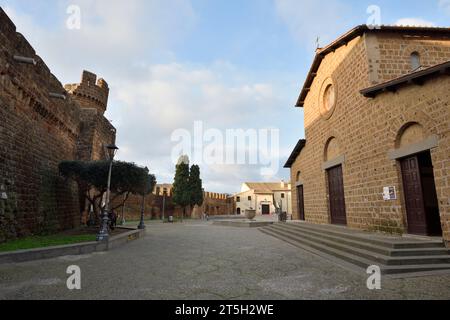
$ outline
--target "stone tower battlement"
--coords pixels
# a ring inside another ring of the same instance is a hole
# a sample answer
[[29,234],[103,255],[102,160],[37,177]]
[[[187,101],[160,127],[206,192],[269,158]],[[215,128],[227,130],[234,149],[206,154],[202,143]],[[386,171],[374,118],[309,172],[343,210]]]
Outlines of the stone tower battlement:
[[72,97],[72,98],[78,102],[81,108],[88,109],[97,109],[100,114],[104,114],[107,108],[108,99],[109,93],[109,88],[107,82],[103,79],[97,79],[97,75],[88,71],[83,71],[81,83],[75,84],[68,84],[64,86],[66,90]]

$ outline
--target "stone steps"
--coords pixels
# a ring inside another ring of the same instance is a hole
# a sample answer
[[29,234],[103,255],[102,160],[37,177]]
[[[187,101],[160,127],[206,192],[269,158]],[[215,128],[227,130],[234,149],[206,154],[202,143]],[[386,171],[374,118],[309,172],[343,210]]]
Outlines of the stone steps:
[[399,237],[393,237],[349,229],[346,227],[331,225],[317,225],[306,223],[289,223],[285,226],[290,226],[305,230],[313,230],[347,239],[361,241],[372,244],[389,248],[398,249],[434,248],[445,248],[443,241],[441,239],[437,240],[421,240]]
[[292,224],[279,224],[259,229],[264,233],[272,236],[296,246],[320,255],[325,254],[364,269],[372,265],[379,265],[383,274],[397,274],[441,270],[450,270],[450,257],[449,250],[445,248],[443,242],[435,241],[420,241],[383,239],[379,236],[366,243],[368,236],[360,233],[336,228],[331,228],[306,224]]
[[276,225],[277,228],[283,228],[301,235],[308,235],[315,236],[348,246],[377,253],[382,255],[394,257],[421,256],[448,256],[450,253],[450,249],[446,249],[442,241],[428,241],[424,243],[411,242],[407,240],[402,243],[389,241],[376,240],[376,244],[366,240],[366,237],[359,237],[355,235],[348,235],[344,233],[338,233],[314,228],[302,227],[301,225],[288,224],[284,225]]

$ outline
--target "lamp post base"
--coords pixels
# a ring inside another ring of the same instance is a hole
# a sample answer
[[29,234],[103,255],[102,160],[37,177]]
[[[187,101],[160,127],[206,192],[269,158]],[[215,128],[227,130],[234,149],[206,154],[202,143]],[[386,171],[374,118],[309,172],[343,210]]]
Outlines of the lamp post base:
[[109,236],[108,234],[104,235],[102,235],[98,234],[96,240],[98,242],[107,242],[109,240]]
[[147,228],[146,227],[145,224],[140,224],[138,227],[139,230],[143,230]]
[[109,218],[107,212],[108,211],[104,211],[100,230],[98,234],[97,235],[97,241],[99,242],[104,241],[108,241],[109,237],[108,228]]

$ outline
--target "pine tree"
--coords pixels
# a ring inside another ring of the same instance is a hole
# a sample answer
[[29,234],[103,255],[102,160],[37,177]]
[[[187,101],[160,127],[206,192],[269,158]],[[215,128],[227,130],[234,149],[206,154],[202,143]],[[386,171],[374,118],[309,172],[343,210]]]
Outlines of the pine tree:
[[191,208],[195,206],[195,205],[202,206],[204,199],[203,189],[202,185],[202,181],[200,175],[200,167],[197,165],[192,165],[190,172],[190,177],[189,182],[191,194],[190,200],[190,204]]
[[173,203],[178,206],[183,207],[183,217],[184,219],[185,210],[186,206],[190,205],[191,194],[190,190],[189,181],[189,163],[186,157],[181,157],[176,167],[176,170],[173,187]]

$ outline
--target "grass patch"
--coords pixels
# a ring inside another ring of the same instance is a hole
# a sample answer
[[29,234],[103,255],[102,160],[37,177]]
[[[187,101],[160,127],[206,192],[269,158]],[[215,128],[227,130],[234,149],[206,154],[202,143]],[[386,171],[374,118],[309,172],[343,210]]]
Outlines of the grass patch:
[[96,235],[85,234],[83,235],[62,235],[40,236],[33,236],[21,239],[15,240],[0,244],[0,252],[9,252],[18,250],[22,250],[40,248],[53,246],[74,244],[78,243],[96,241]]

